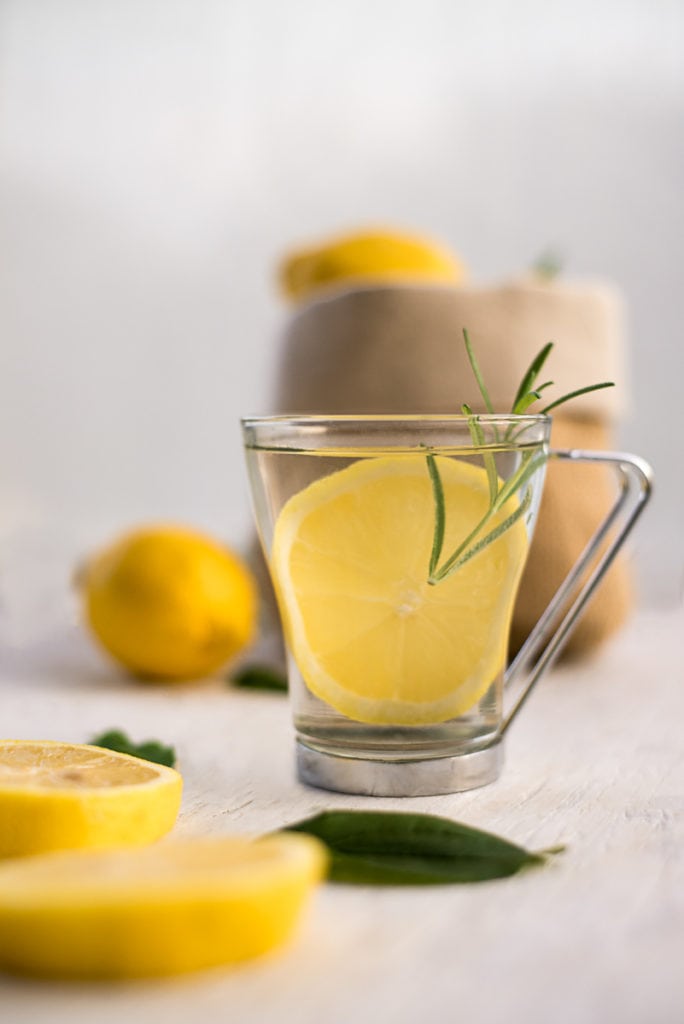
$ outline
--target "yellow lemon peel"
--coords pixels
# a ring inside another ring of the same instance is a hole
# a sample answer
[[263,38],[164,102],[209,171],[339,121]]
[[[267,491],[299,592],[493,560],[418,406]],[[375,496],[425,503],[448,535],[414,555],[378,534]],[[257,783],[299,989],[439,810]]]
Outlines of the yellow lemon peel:
[[201,533],[177,526],[143,528],[129,533],[94,557],[88,564],[82,576],[86,616],[93,633],[108,653],[142,679],[168,681],[207,677],[250,644],[255,632],[257,592],[252,573],[234,553]]
[[181,775],[173,769],[134,757],[93,746],[49,741],[3,740],[0,744],[0,858],[42,853],[51,850],[141,845],[155,841],[171,829],[178,814],[182,788]]

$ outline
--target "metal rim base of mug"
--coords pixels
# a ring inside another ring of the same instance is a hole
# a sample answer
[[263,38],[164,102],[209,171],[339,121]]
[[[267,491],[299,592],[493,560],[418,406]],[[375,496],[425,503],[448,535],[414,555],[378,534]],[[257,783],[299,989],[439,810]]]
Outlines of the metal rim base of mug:
[[500,774],[503,762],[503,744],[499,741],[483,749],[469,753],[427,760],[381,761],[321,752],[296,741],[297,776],[302,783],[321,789],[356,795],[392,797],[414,797],[440,795],[462,792],[481,787],[495,781]]

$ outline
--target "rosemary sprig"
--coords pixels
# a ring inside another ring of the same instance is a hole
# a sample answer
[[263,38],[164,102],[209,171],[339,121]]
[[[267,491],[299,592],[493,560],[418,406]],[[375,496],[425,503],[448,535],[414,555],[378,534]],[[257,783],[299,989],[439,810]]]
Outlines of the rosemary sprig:
[[[446,510],[443,484],[434,452],[428,450],[426,457],[432,488],[435,512],[435,522],[428,574],[428,583],[433,586],[447,578],[509,530],[529,509],[532,499],[532,478],[546,463],[548,456],[546,452],[523,452],[520,464],[514,473],[505,481],[499,479],[494,453],[487,451],[487,443],[481,420],[465,402],[460,408],[465,416],[474,446],[481,454],[487,475],[489,492],[489,506],[481,519],[440,567],[439,563],[443,549],[446,525]],[[550,341],[537,354],[523,376],[514,398],[511,413],[515,415],[522,415],[536,402],[540,400],[543,391],[552,385],[552,381],[536,384],[537,379],[553,347]],[[492,402],[467,331],[463,329],[463,335],[467,356],[488,413],[494,414]],[[613,382],[602,382],[571,391],[541,409],[543,415],[565,403],[587,393],[613,386]],[[516,494],[523,492],[519,502],[510,514],[493,528],[485,532],[492,520]],[[505,432],[504,443],[510,445],[516,442],[513,424]],[[502,443],[495,432],[495,444]]]

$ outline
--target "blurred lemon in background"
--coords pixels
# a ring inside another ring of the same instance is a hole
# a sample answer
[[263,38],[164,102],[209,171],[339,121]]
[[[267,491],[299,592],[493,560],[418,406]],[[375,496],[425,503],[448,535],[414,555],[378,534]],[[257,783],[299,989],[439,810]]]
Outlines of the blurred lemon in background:
[[280,270],[280,279],[285,294],[296,301],[305,299],[322,288],[343,283],[400,282],[439,282],[456,284],[463,280],[465,274],[464,267],[448,249],[426,237],[393,231],[376,230],[358,232],[333,238],[317,246],[293,252],[283,260]]
[[93,557],[84,569],[82,580],[87,620],[98,641],[116,660],[142,679],[165,681],[207,677],[249,644],[255,633],[257,600],[255,583],[250,571],[234,553],[203,534],[182,527],[146,527],[129,533]]

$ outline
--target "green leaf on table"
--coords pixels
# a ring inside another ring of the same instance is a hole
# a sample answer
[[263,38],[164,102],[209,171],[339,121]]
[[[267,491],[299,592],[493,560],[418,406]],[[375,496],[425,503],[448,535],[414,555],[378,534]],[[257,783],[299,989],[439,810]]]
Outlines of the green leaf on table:
[[229,678],[229,683],[240,688],[285,692],[288,690],[287,678],[282,672],[269,666],[257,665],[246,665]]
[[175,749],[156,740],[148,740],[138,744],[134,743],[125,732],[118,730],[110,730],[100,734],[88,742],[92,745],[133,756],[170,767],[174,767],[176,762],[176,754]]
[[530,852],[495,835],[445,818],[415,813],[363,811],[328,811],[286,827],[284,831],[303,832],[316,837],[328,847],[331,857],[329,881],[344,883],[382,885],[418,885],[475,882],[510,876],[527,867],[543,865],[551,855],[560,852],[560,848],[539,852]]

